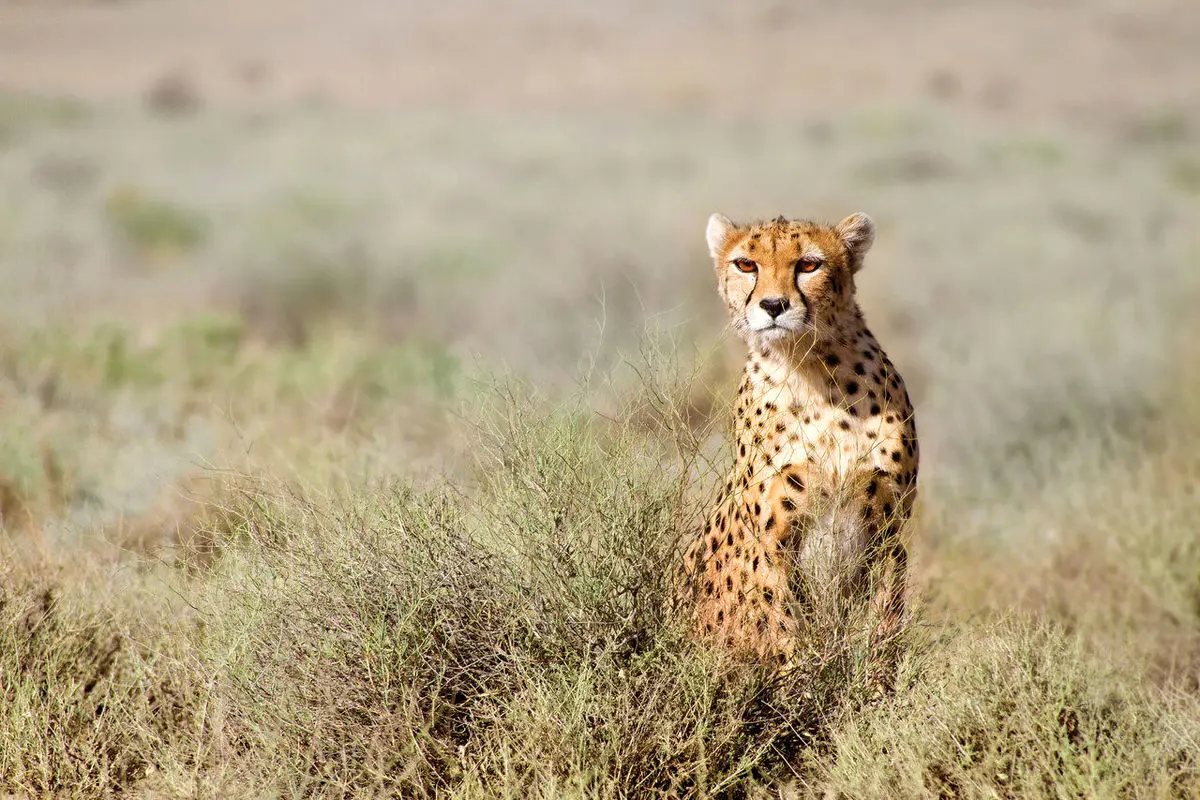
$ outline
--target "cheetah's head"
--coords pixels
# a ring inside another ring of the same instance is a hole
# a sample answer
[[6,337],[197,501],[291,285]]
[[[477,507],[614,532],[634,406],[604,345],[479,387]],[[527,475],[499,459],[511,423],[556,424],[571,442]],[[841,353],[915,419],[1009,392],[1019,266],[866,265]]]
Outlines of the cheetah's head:
[[855,213],[834,226],[782,218],[740,226],[719,213],[711,215],[705,236],[717,271],[719,292],[729,308],[733,327],[750,345],[787,346],[808,333],[823,338],[835,328],[838,318],[854,312],[854,278],[874,240],[875,224],[865,213]]

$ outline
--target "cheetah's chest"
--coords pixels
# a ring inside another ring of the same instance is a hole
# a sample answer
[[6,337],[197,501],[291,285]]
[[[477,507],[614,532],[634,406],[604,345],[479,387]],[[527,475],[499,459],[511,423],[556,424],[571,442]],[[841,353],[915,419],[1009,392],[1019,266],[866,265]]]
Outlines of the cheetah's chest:
[[786,387],[773,387],[748,400],[743,415],[738,422],[738,458],[754,465],[755,471],[766,470],[768,474],[775,473],[790,465],[803,464],[810,471],[822,473],[835,479],[872,465],[890,441],[899,435],[898,414],[893,414],[890,425],[885,414],[862,415],[825,397],[800,394]]

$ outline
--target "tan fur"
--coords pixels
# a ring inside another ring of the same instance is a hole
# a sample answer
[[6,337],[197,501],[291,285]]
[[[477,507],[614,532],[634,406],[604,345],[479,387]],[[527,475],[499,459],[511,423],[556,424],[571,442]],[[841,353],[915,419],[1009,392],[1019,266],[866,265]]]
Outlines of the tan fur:
[[[875,640],[885,641],[899,629],[903,615],[906,553],[900,534],[917,494],[918,448],[912,408],[902,379],[867,327],[855,300],[855,277],[875,236],[872,220],[859,213],[834,226],[782,219],[739,227],[717,214],[710,221],[707,238],[717,273],[719,291],[730,311],[733,328],[747,341],[749,352],[735,412],[736,463],[700,537],[689,547],[683,567],[698,633],[782,663],[792,658],[810,600],[802,596],[805,587],[866,602],[873,592],[878,621]],[[769,323],[769,310],[786,301],[787,310]],[[754,269],[748,274],[733,264],[738,260]],[[789,326],[762,330],[765,323]]]

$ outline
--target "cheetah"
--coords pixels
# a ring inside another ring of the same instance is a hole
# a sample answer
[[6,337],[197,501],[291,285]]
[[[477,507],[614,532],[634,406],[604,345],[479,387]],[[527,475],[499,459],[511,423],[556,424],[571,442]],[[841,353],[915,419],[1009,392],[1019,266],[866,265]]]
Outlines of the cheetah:
[[901,533],[915,502],[919,455],[913,410],[903,380],[866,325],[855,297],[855,279],[875,238],[872,218],[858,212],[834,226],[784,218],[738,226],[719,213],[710,217],[705,238],[715,265],[719,293],[729,310],[733,328],[749,346],[734,419],[735,464],[698,538],[687,549],[682,567],[697,634],[768,662],[788,665],[795,656],[806,616],[814,613],[815,595],[839,598],[839,607],[869,609],[876,624],[870,636],[875,654],[902,628],[907,552]]

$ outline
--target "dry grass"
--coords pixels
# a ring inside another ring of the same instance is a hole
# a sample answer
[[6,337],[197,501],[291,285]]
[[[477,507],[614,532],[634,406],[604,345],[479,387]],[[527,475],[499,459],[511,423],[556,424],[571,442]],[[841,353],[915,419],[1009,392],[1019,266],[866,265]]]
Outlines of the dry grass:
[[[1200,253],[1178,164],[1192,138],[1186,127],[1148,121],[1140,138],[1066,138],[1052,131],[998,132],[925,111],[869,110],[821,121],[769,120],[751,130],[698,115],[624,118],[432,114],[346,118],[308,110],[256,118],[206,111],[170,118],[10,99],[0,155],[0,256],[8,269],[0,379],[0,558],[0,791],[19,795],[607,797],[637,796],[1190,797],[1200,791],[1200,503],[1196,494],[1200,420],[1190,318]],[[912,546],[917,610],[893,698],[865,698],[858,645],[828,639],[803,671],[783,681],[690,644],[670,610],[666,573],[727,457],[722,437],[731,373],[698,228],[713,207],[741,216],[790,210],[835,216],[861,206],[881,220],[881,237],[860,288],[869,319],[910,382],[923,441],[922,497]],[[633,359],[647,320],[677,337],[657,355]]]
[[[1191,528],[1168,519],[1137,531],[1137,541],[1108,536],[1114,550],[1127,547],[1124,575],[1113,576],[1108,553],[1082,550],[1074,539],[1049,547],[1041,575],[1025,573],[1011,551],[970,562],[951,550],[925,552],[943,568],[998,579],[981,597],[956,579],[926,576],[928,602],[907,639],[899,689],[888,703],[869,702],[859,655],[831,639],[810,667],[782,679],[697,648],[671,613],[666,570],[703,502],[704,454],[680,460],[675,445],[692,434],[647,436],[646,427],[610,422],[589,412],[505,390],[479,417],[473,478],[424,492],[396,482],[330,492],[262,479],[230,478],[209,531],[222,545],[182,574],[103,547],[72,563],[9,553],[4,602],[5,741],[18,742],[3,766],[9,790],[26,792],[129,789],[169,795],[231,790],[252,794],[557,797],[746,796],[777,783],[796,795],[1186,797],[1200,789],[1200,714],[1194,658],[1164,663],[1178,651],[1177,634],[1200,630],[1195,578],[1200,561]],[[1196,508],[1152,481],[1136,488],[1193,515]],[[632,410],[688,393],[655,386]],[[1020,596],[1039,583],[1046,597]],[[684,418],[667,407],[659,419]]]

